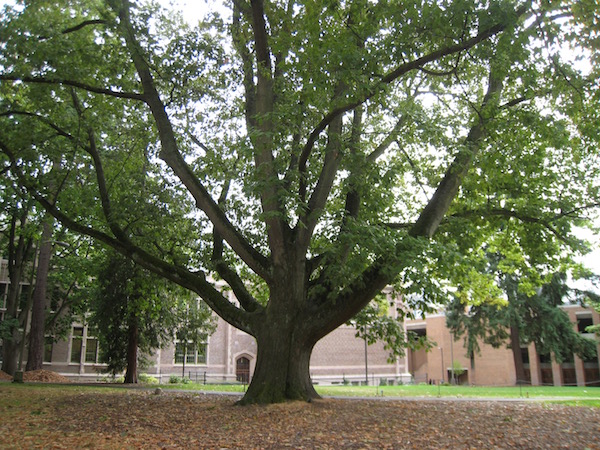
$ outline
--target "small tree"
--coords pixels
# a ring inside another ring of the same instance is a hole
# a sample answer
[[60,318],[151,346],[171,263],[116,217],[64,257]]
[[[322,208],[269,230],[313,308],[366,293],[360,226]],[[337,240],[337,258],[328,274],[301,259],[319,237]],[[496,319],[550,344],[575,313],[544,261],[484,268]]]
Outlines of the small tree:
[[463,366],[458,360],[454,360],[452,363],[451,372],[452,370],[451,379],[453,384],[456,383],[457,378],[460,378],[461,375],[466,372],[466,370]]
[[347,323],[356,328],[356,337],[365,340],[366,345],[371,345],[377,342],[382,342],[385,350],[389,352],[388,361],[392,362],[405,355],[406,349],[419,349],[424,348],[428,350],[434,345],[426,337],[422,337],[404,329],[404,321],[405,317],[413,318],[412,312],[407,312],[393,304],[389,304],[385,295],[380,294],[351,320]]
[[[175,286],[135,265],[132,261],[110,250],[103,258],[97,278],[97,288],[90,304],[91,313],[90,323],[97,333],[101,350],[101,361],[106,363],[110,372],[114,374],[125,371],[125,383],[137,383],[139,352],[147,354],[165,344],[170,343],[183,315],[190,310],[189,294],[181,297],[182,289]],[[206,314],[201,314],[198,306],[191,305],[192,315],[187,317],[187,338],[200,340],[200,336],[206,336],[208,330],[205,326],[208,318]]]

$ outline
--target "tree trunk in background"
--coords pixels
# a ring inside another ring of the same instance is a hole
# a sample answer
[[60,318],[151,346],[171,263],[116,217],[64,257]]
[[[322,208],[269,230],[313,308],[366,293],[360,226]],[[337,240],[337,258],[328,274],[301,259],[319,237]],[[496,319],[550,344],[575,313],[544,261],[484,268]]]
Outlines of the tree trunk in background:
[[183,342],[183,353],[182,372],[182,378],[185,378],[185,367],[187,356],[187,342]]
[[23,338],[22,334],[19,329],[21,324],[20,319],[23,314],[19,314],[19,307],[21,283],[24,277],[24,258],[18,257],[13,267],[9,267],[9,276],[10,282],[8,289],[6,300],[6,312],[4,318],[4,324],[7,328],[4,333],[2,353],[2,370],[13,377],[18,366],[18,362],[21,338]]
[[139,338],[139,330],[137,320],[133,312],[129,322],[129,334],[127,352],[127,366],[124,383],[129,384],[138,383],[137,362],[138,358],[137,358]]
[[13,377],[17,369],[18,357],[19,353],[20,335],[17,330],[12,330],[11,334],[12,338],[4,340],[3,345],[3,354],[2,371]]
[[33,301],[29,342],[26,370],[29,371],[42,369],[44,353],[45,341],[44,337],[45,331],[45,320],[46,304],[47,282],[53,247],[51,240],[53,233],[53,222],[47,213],[47,218],[43,225],[43,229],[40,246],[38,265],[36,274],[35,289],[33,293]]

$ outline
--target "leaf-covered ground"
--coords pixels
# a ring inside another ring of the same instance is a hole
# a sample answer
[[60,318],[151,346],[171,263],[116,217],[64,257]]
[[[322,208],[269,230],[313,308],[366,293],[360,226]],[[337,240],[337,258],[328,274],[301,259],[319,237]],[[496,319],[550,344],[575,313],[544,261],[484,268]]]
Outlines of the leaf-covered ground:
[[498,402],[431,400],[398,401],[390,400],[349,400],[327,399],[310,403],[298,402],[267,406],[235,407],[237,397],[163,391],[156,395],[153,391],[122,389],[92,389],[80,387],[35,386],[0,383],[0,448],[9,449],[37,448],[160,449],[187,448],[208,449],[416,449],[441,448],[463,449],[506,448],[546,448],[600,449],[600,409],[525,402]]

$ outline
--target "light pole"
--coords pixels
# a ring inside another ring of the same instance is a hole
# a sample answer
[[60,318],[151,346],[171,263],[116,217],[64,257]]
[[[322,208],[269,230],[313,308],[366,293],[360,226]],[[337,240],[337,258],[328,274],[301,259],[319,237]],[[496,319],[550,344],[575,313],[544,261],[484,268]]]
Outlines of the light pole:
[[457,385],[456,381],[454,365],[453,349],[453,345],[454,337],[453,339],[453,334],[452,332],[450,333],[451,339],[450,343],[451,361],[451,384],[453,385]]
[[368,348],[367,336],[368,330],[367,325],[365,325],[364,346],[365,366],[365,385],[369,385],[368,378],[368,352],[367,348]]
[[445,380],[444,361],[443,347],[439,347],[441,355],[441,375],[442,375],[441,380],[442,384]]

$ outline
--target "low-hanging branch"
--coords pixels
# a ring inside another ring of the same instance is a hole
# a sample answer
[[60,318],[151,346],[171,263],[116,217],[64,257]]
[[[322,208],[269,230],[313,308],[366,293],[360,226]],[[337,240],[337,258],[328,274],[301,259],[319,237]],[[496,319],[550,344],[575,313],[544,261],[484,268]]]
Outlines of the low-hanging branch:
[[90,92],[109,96],[119,98],[136,100],[137,101],[145,101],[145,98],[143,94],[115,90],[104,88],[73,80],[40,76],[22,76],[12,73],[0,73],[0,81],[10,81],[28,83],[60,85],[78,88]]

